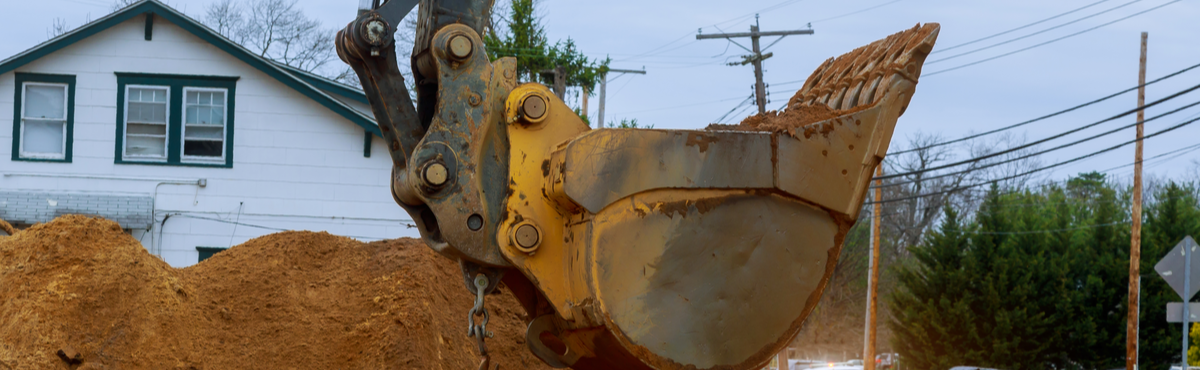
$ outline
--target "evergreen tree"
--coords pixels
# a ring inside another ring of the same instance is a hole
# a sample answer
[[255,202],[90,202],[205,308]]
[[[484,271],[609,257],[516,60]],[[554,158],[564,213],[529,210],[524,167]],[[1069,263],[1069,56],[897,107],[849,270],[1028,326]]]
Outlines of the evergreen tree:
[[1142,233],[1142,256],[1141,271],[1143,272],[1139,343],[1142,368],[1152,370],[1167,369],[1170,364],[1181,362],[1181,324],[1166,323],[1165,305],[1170,302],[1180,302],[1181,298],[1154,271],[1153,267],[1186,236],[1200,235],[1200,207],[1194,186],[1169,182],[1152,194],[1151,201],[1147,203]]
[[978,317],[972,310],[976,296],[971,288],[972,277],[964,267],[963,262],[969,241],[957,213],[953,208],[945,207],[945,218],[940,227],[930,233],[922,244],[911,249],[912,256],[916,263],[900,267],[897,272],[901,288],[889,298],[893,316],[888,322],[893,332],[893,347],[901,354],[906,367],[914,369],[944,369],[982,359],[986,349],[975,346],[963,346],[967,343],[977,343],[981,340],[972,322]]

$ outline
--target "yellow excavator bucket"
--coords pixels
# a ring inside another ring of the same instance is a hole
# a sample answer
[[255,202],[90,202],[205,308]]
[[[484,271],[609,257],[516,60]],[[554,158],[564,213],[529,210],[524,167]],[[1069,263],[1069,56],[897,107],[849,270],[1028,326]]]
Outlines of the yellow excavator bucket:
[[542,84],[518,85],[507,97],[510,184],[505,213],[496,234],[501,253],[529,283],[523,298],[532,318],[527,339],[532,350],[552,366],[582,369],[748,369],[762,367],[795,336],[818,301],[835,265],[846,233],[855,222],[874,170],[886,154],[895,124],[912,97],[925,59],[936,41],[939,25],[930,23],[901,32],[823,63],[783,110],[753,117],[736,126],[714,125],[703,131],[627,129],[591,130]]

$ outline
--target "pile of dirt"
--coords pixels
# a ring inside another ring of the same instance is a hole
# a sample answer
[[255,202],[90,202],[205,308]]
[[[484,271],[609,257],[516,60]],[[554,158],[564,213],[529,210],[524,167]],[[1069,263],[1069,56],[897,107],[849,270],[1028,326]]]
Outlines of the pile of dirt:
[[823,104],[814,105],[798,105],[783,111],[769,111],[765,113],[749,116],[738,125],[720,124],[710,124],[705,130],[776,132],[782,132],[856,112],[870,106],[857,107],[847,110],[834,110]]
[[[288,232],[259,237],[185,269],[175,269],[148,253],[137,240],[125,234],[115,222],[81,216],[65,216],[46,224],[37,225],[0,241],[0,369],[367,369],[475,369],[479,361],[473,338],[466,337],[466,313],[473,303],[456,264],[432,252],[418,240],[406,239],[367,243],[323,233]],[[548,368],[524,346],[524,310],[506,290],[487,299],[491,317],[488,327],[496,336],[488,341],[493,360],[505,368]],[[78,353],[82,363],[71,365],[57,352]]]

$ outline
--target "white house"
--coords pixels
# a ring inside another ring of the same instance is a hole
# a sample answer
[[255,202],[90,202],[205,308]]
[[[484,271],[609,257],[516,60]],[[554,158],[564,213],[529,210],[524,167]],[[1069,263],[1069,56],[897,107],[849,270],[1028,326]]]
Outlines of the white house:
[[388,187],[391,162],[362,91],[263,59],[183,14],[154,0],[145,0],[0,62],[0,153],[12,153],[0,161],[0,218],[21,227],[48,221],[61,214],[91,214],[116,220],[147,248],[174,266],[187,266],[223,248],[278,230],[314,230],[366,240],[418,235],[406,213],[394,203]]

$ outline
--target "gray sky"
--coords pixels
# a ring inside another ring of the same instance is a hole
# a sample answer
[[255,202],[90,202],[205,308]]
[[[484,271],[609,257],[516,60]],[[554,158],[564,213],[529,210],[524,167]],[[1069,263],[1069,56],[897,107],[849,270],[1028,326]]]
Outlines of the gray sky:
[[[649,74],[623,76],[610,81],[607,119],[635,118],[658,128],[696,129],[704,127],[737,106],[751,93],[753,67],[725,67],[726,59],[745,52],[723,40],[694,40],[698,28],[707,33],[746,31],[760,10],[762,30],[803,29],[811,22],[817,34],[785,38],[771,49],[775,57],[766,61],[766,82],[772,83],[771,108],[779,108],[800,86],[799,82],[807,77],[821,62],[921,22],[941,23],[940,48],[987,36],[1099,1],[1095,0],[1032,1],[892,0],[821,0],[669,1],[639,0],[576,1],[544,0],[541,4],[549,39],[573,38],[585,53],[594,57],[612,56],[614,68],[647,70]],[[1149,80],[1200,62],[1200,50],[1194,38],[1200,33],[1200,2],[1185,0],[1090,32],[982,64],[922,78],[911,106],[899,122],[891,148],[901,147],[907,138],[919,132],[951,139],[1040,116],[1137,85],[1139,32],[1149,31]],[[109,13],[111,6],[108,0],[2,0],[4,11],[0,18],[0,60],[47,40],[46,29],[57,16],[76,26]],[[1167,3],[1173,0],[1109,0],[1078,12],[1000,37],[930,57],[930,61],[1024,35],[1117,7],[1106,13],[1035,36],[925,67],[926,74],[1023,48],[1081,31]],[[1012,131],[1033,141],[1135,107],[1136,95],[1128,94],[1099,105]],[[305,12],[332,27],[340,27],[354,17],[357,0],[299,0]],[[1200,122],[1146,142],[1146,158],[1200,142]],[[1082,171],[1099,170],[1133,162],[1132,146],[1055,170],[1052,177],[1059,178]],[[1133,129],[1043,156],[1042,162],[1048,165],[1133,139]],[[1200,69],[1148,88],[1148,102],[1200,83]],[[1147,172],[1180,177],[1200,155],[1200,150],[1163,163],[1147,162]],[[1146,125],[1148,135],[1200,114],[1200,106]],[[1147,118],[1199,100],[1200,91],[1148,110]],[[1124,119],[1041,146],[1047,148],[1133,122]],[[210,0],[173,0],[169,2],[189,15],[198,16]],[[1113,172],[1125,177],[1129,169]]]

